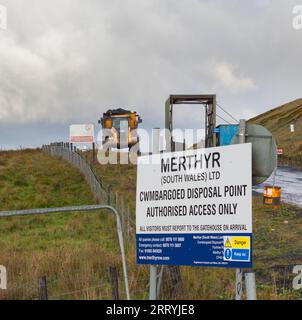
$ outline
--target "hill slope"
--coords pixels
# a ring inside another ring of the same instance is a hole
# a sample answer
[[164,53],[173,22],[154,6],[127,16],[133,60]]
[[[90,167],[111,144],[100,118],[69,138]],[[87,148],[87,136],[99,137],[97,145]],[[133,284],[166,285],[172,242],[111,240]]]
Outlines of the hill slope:
[[[108,267],[118,266],[120,283],[119,288],[122,299],[124,296],[120,258],[113,216],[101,211],[87,215],[81,213],[23,217],[0,218],[0,265],[5,265],[9,273],[8,291],[0,291],[0,299],[37,299],[37,278],[46,274],[50,299],[106,299],[111,298],[110,280],[108,276]],[[66,162],[49,156],[39,151],[0,152],[0,210],[50,206],[51,207],[76,204],[86,204],[95,202],[84,179],[80,173]],[[283,288],[290,288],[292,280],[292,266],[301,262],[301,221],[302,217],[301,210],[284,204],[280,209],[264,208],[260,198],[255,198],[254,203],[254,253],[259,299],[289,299],[301,298],[301,294]],[[182,284],[179,290],[175,290],[175,279],[170,267],[164,270],[164,285],[161,297],[170,298],[177,292],[176,298],[189,299],[232,299],[234,295],[234,270],[228,269],[181,267]],[[123,193],[131,207],[135,207],[135,187],[136,165],[97,165],[97,170],[105,183],[111,186],[113,192]],[[139,299],[148,297],[149,267],[136,265],[135,227],[126,239],[126,250],[130,289],[133,298]]]
[[24,150],[22,151],[0,151],[0,210],[20,210],[33,208],[88,204],[93,201],[92,194],[80,172],[61,160],[49,157],[39,150]]
[[[37,299],[37,281],[40,276],[47,276],[49,299],[74,299],[81,298],[91,299],[102,298],[105,291],[107,299],[110,295],[110,284],[107,274],[108,265],[120,265],[120,259],[118,253],[118,243],[115,236],[114,218],[105,211],[88,213],[62,213],[39,216],[23,216],[4,218],[0,218],[0,264],[6,267],[8,274],[7,291],[0,290],[0,299]],[[49,156],[38,150],[0,152],[0,210],[28,209],[33,208],[97,204],[84,178],[79,171],[71,166],[67,162]],[[99,290],[101,283],[103,291]]]
[[[260,124],[264,126],[270,130],[275,137],[277,141],[277,145],[284,148],[285,153],[283,157],[280,159],[282,163],[286,164],[290,164],[297,165],[302,167],[302,99],[298,99],[271,110],[256,117],[249,120],[249,123]],[[291,123],[295,125],[295,131],[293,134],[290,130]]]

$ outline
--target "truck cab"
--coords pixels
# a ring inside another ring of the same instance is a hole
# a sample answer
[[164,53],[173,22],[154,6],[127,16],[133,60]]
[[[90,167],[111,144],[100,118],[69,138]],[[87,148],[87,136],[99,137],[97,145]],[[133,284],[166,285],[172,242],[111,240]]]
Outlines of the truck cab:
[[[103,139],[103,144],[107,143],[107,146],[111,146],[120,149],[127,147],[130,148],[138,142],[138,137],[137,132],[138,126],[142,121],[141,117],[134,111],[127,110],[120,108],[116,109],[110,109],[105,112],[99,122],[104,130]],[[110,130],[110,132],[107,131]]]

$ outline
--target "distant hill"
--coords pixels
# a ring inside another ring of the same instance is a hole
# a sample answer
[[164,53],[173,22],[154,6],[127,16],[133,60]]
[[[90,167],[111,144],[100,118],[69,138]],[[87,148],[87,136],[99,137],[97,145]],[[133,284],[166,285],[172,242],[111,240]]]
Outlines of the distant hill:
[[[264,113],[256,117],[249,120],[249,123],[259,124],[264,126],[272,132],[276,139],[278,147],[283,147],[285,152],[284,156],[280,158],[280,163],[285,164],[294,165],[302,167],[302,99],[298,99],[288,103]],[[290,130],[291,123],[295,125],[295,131],[293,134]]]

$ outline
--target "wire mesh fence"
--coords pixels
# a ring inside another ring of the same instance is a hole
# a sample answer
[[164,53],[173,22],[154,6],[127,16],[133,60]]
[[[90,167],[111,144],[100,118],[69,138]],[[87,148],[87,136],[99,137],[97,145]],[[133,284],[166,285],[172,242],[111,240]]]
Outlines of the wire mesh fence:
[[88,161],[87,160],[81,151],[69,143],[65,143],[53,143],[49,145],[43,145],[42,150],[52,156],[60,157],[68,162],[75,167],[77,167],[85,177],[93,193],[98,200],[99,204],[104,204],[110,202],[110,191],[106,190],[100,178],[97,174],[93,164]]
[[[302,155],[299,155],[297,154],[293,156],[286,156],[282,155],[278,157],[278,164],[281,166],[287,167],[294,168],[298,170],[302,170]],[[301,138],[299,138],[299,143],[301,140]]]
[[[3,261],[9,270],[7,290],[0,290],[0,299],[29,299],[34,300],[41,299],[41,277],[45,275],[46,279],[47,300],[103,299],[125,299],[126,295],[123,283],[122,269],[118,257],[118,250],[114,249],[117,241],[114,228],[114,220],[111,218],[100,223],[99,232],[106,235],[100,241],[92,239],[91,245],[69,252],[62,247],[55,249],[47,249],[40,258],[28,255],[28,264],[26,274],[18,267],[22,259],[18,256],[19,252]],[[149,291],[149,267],[136,264],[136,255],[135,216],[122,195],[110,192],[106,187],[93,166],[82,153],[68,144],[59,143],[48,146],[43,146],[43,150],[49,154],[66,160],[81,171],[89,184],[92,191],[100,204],[110,204],[120,211],[123,232],[125,243],[130,292],[132,299],[148,299]],[[231,269],[203,268],[190,267],[158,266],[158,298],[163,300],[192,299],[234,299],[235,272]],[[302,299],[302,287],[294,288],[294,278],[299,285],[299,273],[294,273],[294,267],[302,263],[302,255],[297,254],[302,250],[298,250],[294,256],[295,262],[281,263],[277,260],[269,259],[261,261],[260,257],[256,256],[257,263],[262,263],[253,270],[256,274],[258,299]],[[262,238],[267,239],[267,235],[265,231]]]
[[[164,266],[163,271],[163,275],[162,284],[158,293],[158,299],[165,300],[178,300],[182,299],[203,300],[209,299],[220,300],[230,300],[234,299],[234,279],[232,270],[226,270],[203,268],[180,267],[180,268]],[[125,290],[120,276],[121,270],[116,266],[112,265],[112,267],[103,268],[101,272],[95,274],[89,279],[85,278],[85,282],[81,281],[83,273],[70,270],[70,277],[50,274],[46,276],[46,296],[48,300],[125,300]],[[257,285],[257,299],[285,299],[302,300],[301,289],[293,288],[294,279],[299,277],[299,274],[293,272],[295,266],[286,265],[263,269],[255,269]],[[40,277],[25,282],[20,279],[12,279],[9,283],[7,290],[0,290],[0,299],[33,300],[43,300],[41,297]],[[149,293],[149,286],[148,269],[143,266],[130,269],[129,286],[130,284],[131,299],[144,300],[148,299]],[[111,277],[110,268],[116,269],[118,273],[117,276],[118,281],[114,282]],[[243,300],[245,297],[245,288],[243,288]]]

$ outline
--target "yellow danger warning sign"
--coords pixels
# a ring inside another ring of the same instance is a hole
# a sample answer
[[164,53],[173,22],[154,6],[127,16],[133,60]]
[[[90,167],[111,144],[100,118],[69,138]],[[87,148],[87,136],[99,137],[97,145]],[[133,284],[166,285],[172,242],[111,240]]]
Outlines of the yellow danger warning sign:
[[238,236],[233,236],[235,237],[230,236],[229,237],[225,237],[224,242],[224,246],[225,248],[240,249],[250,249],[250,237]]
[[227,238],[225,242],[224,247],[228,248],[232,248],[232,245],[229,238]]
[[250,237],[233,237],[232,242],[232,248],[243,249],[250,249]]

